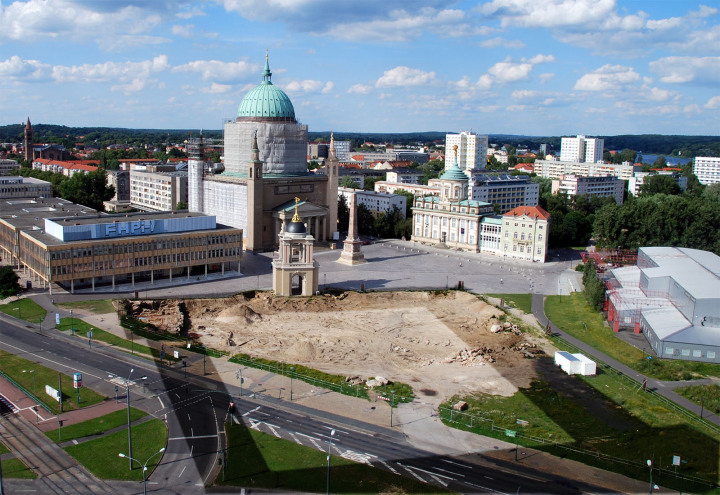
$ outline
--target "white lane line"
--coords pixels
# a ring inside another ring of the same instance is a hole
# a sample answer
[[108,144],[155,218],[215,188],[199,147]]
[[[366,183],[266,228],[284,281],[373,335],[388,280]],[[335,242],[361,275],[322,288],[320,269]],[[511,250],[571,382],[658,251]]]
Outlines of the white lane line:
[[301,443],[294,432],[288,432],[291,437],[295,443],[300,444],[302,444]]
[[424,483],[425,483],[428,481],[421,477],[407,466],[404,465],[400,463],[398,463],[398,465],[404,467],[406,471],[407,472],[416,478],[420,481]]
[[[27,354],[51,363],[64,367],[68,369],[73,369],[73,367],[50,359],[46,357],[38,355],[37,353],[15,346],[3,341],[1,343],[9,347],[22,351],[23,354]],[[97,379],[101,380],[105,380],[105,378],[100,376],[95,375],[89,372],[82,370],[83,373]],[[41,352],[52,352],[52,351],[41,349]]]
[[271,431],[273,435],[279,438],[280,438],[280,436],[276,428],[280,428],[272,424],[266,423],[265,424]]
[[212,435],[202,435],[198,436],[182,437],[171,437],[167,439],[169,441],[184,440],[193,439],[212,438],[216,438],[219,436],[216,434]]
[[386,467],[389,470],[394,473],[394,474],[399,475],[399,472],[392,467],[391,465],[384,461],[379,461],[379,463]]
[[466,476],[460,473],[457,473],[443,469],[438,467],[439,468],[434,468],[436,469],[443,472],[454,475],[455,476],[464,477]]
[[447,459],[441,459],[441,461],[451,464],[457,465],[467,469],[474,469],[474,466],[472,466],[462,463]]
[[496,493],[498,493],[502,495],[510,495],[504,492],[500,492],[490,488],[472,483],[470,482],[464,482],[465,484],[478,488],[491,492]]
[[191,418],[189,413],[186,415],[188,416],[188,420],[191,421]]
[[184,466],[180,473],[179,472],[178,478],[180,478],[183,474],[187,466]]
[[424,469],[409,465],[406,465],[398,463],[400,465],[406,468],[407,469],[411,469],[426,473],[427,474],[435,476],[438,476],[452,480],[453,478],[449,476],[444,475],[430,471]]
[[253,409],[248,411],[242,415],[243,417],[247,416],[252,413],[258,411],[261,407],[262,406],[257,406],[257,407]]
[[300,433],[298,433],[298,435],[303,436],[309,439],[312,444],[314,445],[317,450],[324,451],[325,449],[318,444],[319,439]]
[[157,397],[159,402],[160,402],[161,408],[161,409],[165,409],[163,408],[165,407],[160,397],[159,396]]

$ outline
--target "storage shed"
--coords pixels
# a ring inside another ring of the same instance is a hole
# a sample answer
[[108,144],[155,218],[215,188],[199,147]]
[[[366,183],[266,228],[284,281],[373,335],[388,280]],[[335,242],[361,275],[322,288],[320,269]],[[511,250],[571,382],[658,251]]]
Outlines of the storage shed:
[[555,364],[561,367],[568,375],[577,374],[588,376],[596,374],[596,363],[582,354],[578,353],[572,354],[566,351],[557,351],[554,358]]

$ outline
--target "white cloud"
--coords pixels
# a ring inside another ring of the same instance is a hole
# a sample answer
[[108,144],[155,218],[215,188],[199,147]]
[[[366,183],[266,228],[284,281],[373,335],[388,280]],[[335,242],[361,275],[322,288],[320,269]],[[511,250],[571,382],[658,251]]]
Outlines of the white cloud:
[[317,93],[328,94],[334,87],[334,83],[332,82],[323,83],[322,81],[312,80],[304,80],[300,81],[292,81],[283,87],[287,92],[294,93]]
[[232,91],[233,87],[232,85],[221,84],[213,82],[210,87],[207,87],[200,90],[204,93],[211,94],[221,94],[226,93]]
[[77,66],[53,66],[52,71],[52,77],[58,82],[121,82],[130,83],[129,88],[140,88],[141,82],[147,80],[153,74],[169,69],[168,56],[160,55],[150,60],[138,62],[108,62],[97,64],[85,64]]
[[404,66],[399,66],[392,69],[385,71],[383,75],[376,81],[376,87],[392,87],[415,86],[425,85],[434,81],[435,77],[435,72],[426,72],[418,69],[414,69]]
[[512,92],[512,98],[515,99],[522,99],[533,98],[537,96],[539,92],[532,90],[516,90]]
[[193,24],[188,24],[184,25],[173,25],[171,30],[172,34],[184,37],[189,38],[193,35],[193,31],[195,27]]
[[51,66],[36,60],[24,60],[17,56],[12,56],[7,60],[0,62],[0,78],[8,78],[16,80],[31,81],[49,80]]
[[356,84],[352,86],[347,90],[347,93],[354,94],[369,94],[372,90],[372,86],[361,84]]
[[173,72],[182,72],[197,73],[201,75],[202,80],[208,81],[210,80],[225,83],[233,83],[252,75],[256,75],[260,69],[259,65],[251,63],[241,60],[237,62],[230,62],[215,60],[198,60],[177,66],[172,69]]
[[660,76],[660,81],[667,83],[710,82],[717,84],[719,79],[720,69],[720,57],[684,57],[675,56],[662,58],[649,64],[650,69]]
[[110,87],[112,91],[120,91],[126,94],[136,93],[144,89],[148,81],[140,78],[136,78],[131,81],[125,84],[114,85]]
[[624,66],[608,64],[596,70],[581,77],[575,84],[574,89],[586,91],[605,91],[618,89],[627,84],[640,81],[640,76],[633,68]]
[[502,47],[510,49],[519,49],[527,46],[522,42],[518,40],[507,40],[501,37],[496,37],[480,42],[479,45],[484,48],[491,48]]
[[479,9],[484,15],[493,18],[500,18],[503,26],[514,25],[529,27],[538,27],[579,25],[598,22],[612,14],[615,8],[615,0],[494,0],[482,5]]
[[[95,2],[64,0],[29,0],[25,2],[14,1],[6,6],[0,5],[0,24],[3,28],[0,32],[0,40],[5,39],[29,42],[36,40],[61,39],[65,41],[77,42],[92,39],[105,49],[112,49],[123,46],[164,42],[162,38],[152,37],[145,35],[163,21],[165,10],[168,4],[164,2],[150,2],[141,6],[119,2]],[[142,8],[149,6],[153,8]]]
[[704,106],[705,108],[709,109],[713,109],[720,108],[720,96],[714,96],[713,98],[712,96]]
[[538,76],[540,80],[543,84],[549,81],[555,77],[555,74],[553,73],[543,73]]

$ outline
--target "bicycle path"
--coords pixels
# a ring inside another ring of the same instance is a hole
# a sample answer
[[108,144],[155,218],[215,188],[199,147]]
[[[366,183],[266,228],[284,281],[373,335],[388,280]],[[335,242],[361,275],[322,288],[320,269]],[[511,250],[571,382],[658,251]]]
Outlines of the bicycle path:
[[[646,388],[653,391],[697,415],[699,417],[701,413],[701,406],[677,394],[674,389],[689,382],[675,382],[658,380],[644,375],[638,372],[565,332],[552,323],[545,314],[544,307],[545,295],[534,293],[532,299],[532,312],[540,325],[544,328],[549,324],[553,333],[558,335],[571,344],[581,350],[584,354],[603,362],[614,369],[637,381],[639,386],[646,380]],[[702,418],[720,427],[720,416],[704,409]],[[695,380],[691,384],[701,384],[711,382],[711,380]]]

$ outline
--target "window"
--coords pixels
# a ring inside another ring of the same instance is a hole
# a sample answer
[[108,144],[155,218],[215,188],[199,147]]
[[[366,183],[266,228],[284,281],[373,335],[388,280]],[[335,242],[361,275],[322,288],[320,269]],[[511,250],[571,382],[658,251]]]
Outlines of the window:
[[538,234],[538,241],[542,241],[542,234]]
[[538,248],[537,250],[537,254],[542,254],[542,248]]
[[682,349],[681,351],[681,355],[687,357],[691,356],[690,355],[690,350],[688,349]]
[[700,357],[702,356],[702,352],[699,350],[693,350],[692,355],[693,353],[693,357]]
[[714,359],[716,354],[715,353],[714,351],[708,351],[706,356],[708,357],[706,358]]
[[514,237],[512,238],[517,239],[518,237],[518,233],[516,232],[514,232]]

